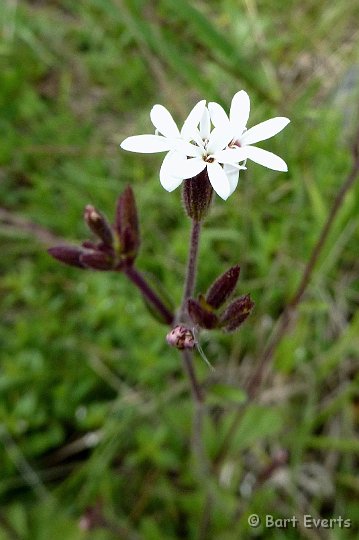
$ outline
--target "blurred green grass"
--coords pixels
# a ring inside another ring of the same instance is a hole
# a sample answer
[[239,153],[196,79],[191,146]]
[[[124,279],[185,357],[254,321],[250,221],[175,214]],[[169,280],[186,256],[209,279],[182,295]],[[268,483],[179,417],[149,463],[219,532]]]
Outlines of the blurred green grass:
[[[196,365],[209,391],[219,382],[241,388],[288,298],[293,292],[335,195],[350,166],[349,145],[358,121],[359,72],[356,22],[359,10],[355,3],[233,1],[195,2],[164,0],[154,3],[137,0],[40,1],[3,0],[1,12],[0,77],[0,206],[53,231],[58,236],[76,240],[87,235],[81,218],[84,205],[91,202],[112,218],[116,197],[128,182],[134,187],[141,212],[142,248],[139,265],[157,276],[178,303],[181,297],[189,228],[181,207],[181,192],[165,193],[157,180],[160,157],[125,154],[117,146],[124,137],[150,130],[149,109],[155,102],[166,105],[180,123],[196,99],[218,100],[228,108],[233,93],[244,87],[252,99],[251,125],[272,116],[288,115],[293,123],[267,146],[288,161],[289,174],[278,174],[251,164],[234,195],[225,203],[217,199],[203,230],[198,291],[202,290],[231,263],[241,262],[240,293],[252,292],[257,310],[237,335],[204,335],[202,345],[217,371],[212,376],[199,358]],[[151,319],[138,296],[121,276],[85,273],[53,263],[38,240],[16,228],[1,223],[1,270],[0,463],[0,538],[102,539],[139,537],[145,539],[196,538],[205,492],[195,477],[189,451],[191,404],[178,356],[164,345],[165,330]],[[275,358],[275,369],[260,404],[249,405],[218,474],[217,497],[212,513],[211,537],[222,540],[252,537],[245,520],[248,513],[288,515],[307,513],[352,518],[353,528],[333,531],[333,538],[353,538],[359,525],[355,502],[358,493],[357,470],[359,303],[358,270],[358,185],[345,200],[297,317],[295,330],[282,341]],[[235,397],[214,395],[206,430],[206,446],[214,458],[237,406]],[[281,477],[245,495],[249,476],[259,474],[279,448],[288,449],[290,460]],[[85,532],[78,527],[81,515],[100,501],[108,526]],[[298,538],[306,531],[261,531],[264,538]]]

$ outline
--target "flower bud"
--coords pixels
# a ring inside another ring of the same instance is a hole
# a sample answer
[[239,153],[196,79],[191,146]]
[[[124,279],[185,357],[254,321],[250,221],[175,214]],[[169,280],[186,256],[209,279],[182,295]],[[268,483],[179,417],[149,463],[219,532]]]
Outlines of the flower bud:
[[213,193],[213,189],[208,179],[207,168],[204,169],[204,170],[194,177],[183,181],[183,200],[187,215],[195,221],[199,222],[204,219],[209,209]]
[[112,246],[113,242],[113,234],[111,226],[105,216],[94,207],[91,205],[86,205],[84,213],[84,219],[91,231],[101,239],[106,246]]
[[94,250],[97,250],[97,243],[89,240],[86,240],[81,243],[81,244],[83,248]]
[[85,267],[81,260],[81,256],[83,252],[82,248],[66,245],[60,245],[47,249],[48,253],[54,258],[59,261],[67,265],[76,267],[81,268]]
[[192,333],[189,329],[182,325],[178,325],[168,333],[166,337],[167,343],[171,346],[181,350],[186,349],[193,349],[195,346],[195,341],[194,337]]
[[209,309],[207,309],[194,299],[188,299],[187,305],[188,313],[193,322],[202,328],[208,329],[212,329],[218,326],[219,321],[217,316]]
[[128,186],[119,198],[117,204],[115,228],[118,236],[120,246],[119,247],[121,258],[125,260],[127,264],[131,264],[133,262],[137,255],[140,243],[140,238],[137,212],[134,195],[132,188]]
[[114,262],[112,257],[108,254],[102,251],[86,251],[81,254],[80,259],[81,263],[86,267],[96,270],[101,270],[103,271],[108,270],[112,270],[114,267]]
[[250,314],[255,304],[250,300],[250,295],[246,295],[238,298],[231,303],[221,316],[220,321],[221,325],[225,330],[229,331],[233,331],[237,329],[246,319]]
[[237,265],[232,267],[224,273],[218,278],[215,281],[208,290],[205,298],[207,303],[215,309],[216,309],[223,305],[229,297],[233,292],[236,286],[239,277],[240,271],[240,267],[241,266]]

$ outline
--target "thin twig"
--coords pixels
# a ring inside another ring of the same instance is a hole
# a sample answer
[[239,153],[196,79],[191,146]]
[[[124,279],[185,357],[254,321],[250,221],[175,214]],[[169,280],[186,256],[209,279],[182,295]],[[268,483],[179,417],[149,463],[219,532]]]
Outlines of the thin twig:
[[46,488],[37,472],[33,468],[22,452],[21,449],[3,423],[0,430],[0,439],[9,457],[17,468],[23,479],[34,492],[39,499],[52,499],[52,495]]
[[336,196],[328,216],[317,241],[313,248],[311,255],[303,273],[301,280],[295,293],[284,310],[278,322],[277,326],[261,356],[256,369],[249,382],[247,387],[248,393],[251,398],[255,397],[259,391],[269,364],[279,344],[285,335],[290,329],[294,314],[298,307],[308,286],[315,267],[329,234],[338,212],[342,206],[345,197],[357,178],[359,171],[359,158],[356,154],[355,148],[353,166],[344,182],[340,188]]
[[25,218],[19,216],[15,214],[4,208],[0,208],[0,223],[4,224],[29,234],[35,238],[41,243],[47,245],[64,243],[66,241],[64,239],[57,236],[45,228]]

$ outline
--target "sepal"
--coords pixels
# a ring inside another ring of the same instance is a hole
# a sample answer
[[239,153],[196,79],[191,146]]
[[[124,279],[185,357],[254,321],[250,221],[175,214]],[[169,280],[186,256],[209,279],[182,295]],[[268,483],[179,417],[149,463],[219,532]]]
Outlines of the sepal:
[[114,238],[112,228],[106,217],[93,206],[91,205],[86,205],[84,213],[84,218],[86,223],[90,229],[95,235],[99,237],[106,246],[112,246]]
[[250,314],[254,306],[254,303],[251,299],[249,294],[240,297],[235,300],[229,305],[220,318],[221,327],[227,331],[233,331],[237,329],[247,318]]
[[207,169],[205,168],[204,170],[194,177],[189,179],[184,180],[182,193],[184,205],[188,216],[195,221],[198,222],[202,221],[208,212],[212,200],[213,190],[208,178]]
[[119,252],[122,260],[123,260],[128,264],[132,264],[136,257],[140,246],[140,237],[137,211],[134,194],[131,187],[127,186],[124,192],[118,198],[116,211],[115,230],[118,238],[119,246]]
[[215,280],[207,292],[205,298],[207,303],[215,309],[217,309],[223,305],[228,299],[235,289],[240,273],[240,265],[235,265],[228,270]]
[[84,251],[80,248],[76,246],[62,245],[58,245],[60,246],[55,246],[47,250],[50,255],[55,259],[67,265],[76,267],[81,268],[85,267],[81,260],[81,256]]
[[219,320],[217,316],[214,312],[207,309],[199,302],[193,299],[188,299],[187,305],[188,313],[193,323],[205,329],[212,329],[217,327],[219,323]]

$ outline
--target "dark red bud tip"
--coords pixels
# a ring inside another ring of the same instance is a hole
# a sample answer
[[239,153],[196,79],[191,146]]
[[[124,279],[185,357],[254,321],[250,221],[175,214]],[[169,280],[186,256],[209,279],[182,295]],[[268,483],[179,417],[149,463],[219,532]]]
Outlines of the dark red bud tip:
[[121,257],[128,255],[129,262],[132,262],[136,256],[140,245],[140,237],[137,211],[134,194],[131,187],[129,185],[118,199],[117,204],[115,226],[116,232],[118,236],[120,246],[119,247]]
[[249,295],[245,295],[236,299],[230,304],[221,317],[221,325],[225,330],[229,331],[233,331],[237,329],[247,318],[250,314],[254,306],[254,302],[252,302]]
[[113,270],[114,266],[113,258],[106,253],[101,251],[85,252],[81,254],[80,260],[83,266],[96,270],[100,270],[104,271],[109,270]]
[[111,226],[105,216],[94,207],[91,205],[86,205],[84,213],[84,218],[86,223],[92,232],[96,235],[102,240],[104,244],[108,246],[112,246],[113,242],[113,234]]
[[82,263],[80,259],[83,252],[81,248],[73,246],[63,245],[59,245],[61,246],[57,246],[47,249],[48,253],[54,258],[59,261],[70,266],[72,266],[80,268],[84,268],[84,264]]
[[171,346],[181,350],[186,349],[193,349],[195,346],[195,341],[194,337],[192,333],[189,329],[182,325],[178,325],[169,332],[166,337],[167,343]]
[[233,292],[236,286],[239,277],[240,271],[240,267],[241,266],[237,265],[232,267],[215,280],[209,289],[206,295],[206,302],[215,309],[217,309],[224,304]]
[[217,316],[213,312],[208,310],[200,304],[200,303],[193,299],[189,299],[187,303],[188,314],[193,322],[202,328],[208,329],[212,329],[218,326],[219,321]]

